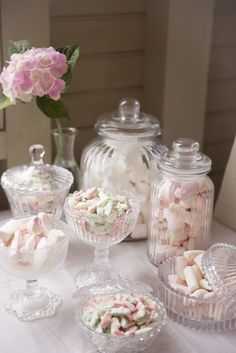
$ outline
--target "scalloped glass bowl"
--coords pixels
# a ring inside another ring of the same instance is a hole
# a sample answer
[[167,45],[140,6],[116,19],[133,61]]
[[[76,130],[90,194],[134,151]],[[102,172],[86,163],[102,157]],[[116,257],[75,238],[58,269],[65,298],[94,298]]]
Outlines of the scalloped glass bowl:
[[[136,292],[134,288],[134,291],[125,290],[125,293],[131,293],[136,295],[144,294],[152,299],[156,302],[158,311],[160,315],[159,319],[156,324],[151,331],[139,335],[125,336],[117,336],[109,334],[99,333],[85,324],[82,320],[82,315],[84,308],[92,296],[85,296],[77,303],[75,314],[77,322],[85,334],[92,343],[93,345],[97,347],[98,352],[105,353],[114,353],[119,351],[123,353],[140,352],[145,352],[147,349],[153,342],[165,324],[167,319],[166,311],[164,305],[156,298],[150,294],[146,292],[140,291]],[[124,293],[124,290],[120,292]]]
[[174,321],[182,325],[192,328],[199,329],[205,331],[222,331],[236,328],[236,310],[232,310],[234,303],[221,299],[217,296],[213,299],[210,300],[194,298],[179,291],[172,289],[168,282],[168,274],[175,274],[175,261],[176,257],[171,257],[163,262],[158,269],[158,296],[165,306],[169,317]]
[[[10,313],[16,315],[20,320],[29,321],[53,315],[61,302],[61,298],[57,295],[44,288],[38,287],[38,279],[58,270],[63,264],[67,256],[69,241],[69,235],[72,231],[66,223],[57,219],[55,222],[55,229],[60,229],[66,234],[65,238],[61,239],[53,246],[37,250],[24,250],[20,249],[16,250],[8,248],[4,246],[0,246],[0,266],[8,273],[13,276],[26,280],[26,287],[22,290],[18,290],[13,292],[5,305],[6,310]],[[8,219],[0,223],[0,226],[10,220]],[[14,219],[21,219],[19,217]]]

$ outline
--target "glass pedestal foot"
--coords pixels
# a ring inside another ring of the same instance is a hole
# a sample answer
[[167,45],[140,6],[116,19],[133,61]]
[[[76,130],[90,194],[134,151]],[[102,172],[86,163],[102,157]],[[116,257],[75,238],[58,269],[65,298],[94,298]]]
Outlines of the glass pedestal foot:
[[18,290],[12,293],[10,300],[5,304],[5,308],[8,313],[15,315],[19,319],[23,321],[30,321],[47,317],[54,315],[58,306],[61,304],[61,298],[57,295],[49,291],[45,288],[38,288],[37,292],[32,293],[34,294],[29,295],[27,289],[23,290]]

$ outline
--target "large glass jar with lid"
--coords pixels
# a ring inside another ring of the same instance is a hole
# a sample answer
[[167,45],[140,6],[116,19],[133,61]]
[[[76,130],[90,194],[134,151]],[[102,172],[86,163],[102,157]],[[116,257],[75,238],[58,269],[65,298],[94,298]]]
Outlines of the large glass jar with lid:
[[161,135],[159,120],[150,115],[140,111],[140,104],[135,98],[127,98],[121,100],[117,111],[102,115],[98,120],[95,127],[98,134],[96,138],[89,143],[82,153],[80,169],[80,186],[83,188],[89,188],[93,186],[101,187],[117,191],[119,190],[132,192],[138,197],[141,209],[136,227],[128,239],[142,239],[147,237],[147,226],[149,214],[149,209],[150,187],[153,180],[159,180],[159,174],[158,163],[160,159],[161,153],[167,149],[164,145],[161,145],[157,137]]
[[214,192],[214,186],[207,174],[211,168],[211,162],[210,158],[199,152],[199,143],[194,140],[186,138],[179,138],[173,142],[173,149],[163,154],[159,165],[162,178],[161,182],[153,182],[150,205],[150,213],[148,239],[148,252],[151,262],[157,265],[169,257],[175,255],[182,255],[185,250],[204,249],[208,247],[210,236],[210,228],[212,215]]

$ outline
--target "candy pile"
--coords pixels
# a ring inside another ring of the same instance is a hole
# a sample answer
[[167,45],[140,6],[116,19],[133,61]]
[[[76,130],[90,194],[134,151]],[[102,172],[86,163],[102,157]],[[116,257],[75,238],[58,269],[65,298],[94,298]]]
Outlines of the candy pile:
[[17,188],[22,189],[27,189],[27,191],[50,191],[48,192],[55,190],[59,187],[59,183],[54,179],[52,177],[49,173],[43,170],[41,165],[41,168],[36,168],[35,166],[31,166],[33,167],[30,167],[24,172],[19,177],[17,181]]
[[116,221],[121,219],[128,215],[131,211],[132,206],[128,197],[128,196],[106,192],[102,189],[94,187],[86,191],[83,190],[74,192],[69,198],[68,204],[71,211],[79,217],[83,217],[87,223],[87,230],[95,232],[96,234],[108,232],[112,230]]
[[102,333],[120,336],[126,336],[142,334],[152,330],[159,318],[159,316],[156,302],[148,296],[144,295],[139,295],[124,293],[119,293],[114,295],[98,296],[95,297],[89,301],[87,306],[83,309],[82,321],[97,332]]
[[168,274],[168,280],[171,287],[184,293],[185,294],[190,295],[196,298],[203,299],[209,299],[214,297],[215,295],[206,279],[205,280],[201,262],[205,251],[199,250],[192,250],[190,251],[185,251],[182,256],[177,256],[175,259],[175,274]]
[[[129,141],[129,144],[110,139],[106,142],[110,150],[109,158],[105,158],[103,153],[98,154],[96,148],[90,149],[90,153],[86,155],[87,161],[86,160],[87,166],[84,172],[82,181],[83,187],[87,188],[96,185],[100,187],[111,189],[120,190],[133,193],[137,197],[140,204],[140,211],[136,226],[131,235],[132,238],[142,238],[147,237],[148,232],[147,228],[148,226],[149,208],[151,183],[159,177],[159,172],[157,164],[157,158],[153,160],[150,159],[145,148],[140,147],[140,143]],[[146,149],[150,148],[148,145]]]
[[211,198],[213,185],[210,179],[206,176],[204,179],[198,182],[180,182],[167,180],[161,183],[157,188],[157,205],[153,205],[150,234],[150,238],[153,239],[153,247],[149,251],[154,263],[160,263],[170,256],[177,255],[182,255],[185,250],[190,250],[204,248],[208,239],[210,228],[212,208]]
[[[50,254],[50,249],[51,249],[66,236],[64,232],[59,229],[55,229],[55,219],[52,215],[44,213],[39,213],[38,216],[33,216],[25,218],[9,220],[0,227],[0,254],[4,254],[7,249],[7,255],[12,258],[16,255],[17,263],[26,265],[27,264],[42,265],[47,259]],[[19,256],[18,250],[22,250]]]

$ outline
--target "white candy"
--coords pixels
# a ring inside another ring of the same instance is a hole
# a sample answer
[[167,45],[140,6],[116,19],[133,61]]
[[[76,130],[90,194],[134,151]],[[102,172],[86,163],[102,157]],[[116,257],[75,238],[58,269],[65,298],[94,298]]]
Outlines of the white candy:
[[65,233],[62,231],[58,229],[53,229],[49,232],[48,237],[48,242],[53,245],[57,243],[57,241],[65,237]]
[[189,251],[184,251],[183,255],[187,260],[188,264],[191,264],[192,262],[196,257],[204,252],[203,250],[187,250]]
[[199,268],[195,263],[192,267],[192,268],[194,272],[196,277],[197,277],[198,281],[200,281],[203,277],[201,272]]
[[187,265],[187,261],[185,257],[181,256],[177,256],[175,260],[175,272],[181,279],[185,280],[184,269]]
[[209,291],[213,290],[212,289],[209,285],[207,280],[205,279],[201,279],[199,282],[201,288],[205,289]]
[[205,297],[205,295],[209,292],[206,290],[201,288],[199,289],[198,289],[190,295],[193,296],[193,297],[201,299]]
[[191,266],[187,266],[186,268],[185,266],[184,273],[185,279],[187,283],[189,289],[191,293],[199,289],[199,283]]
[[28,250],[34,250],[36,242],[35,237],[35,235],[33,234],[29,237],[28,238],[25,243],[23,249]]
[[204,272],[202,266],[202,258],[204,254],[204,252],[201,253],[197,256],[194,258],[195,265],[196,263],[197,265],[199,268],[199,269],[204,276]]

